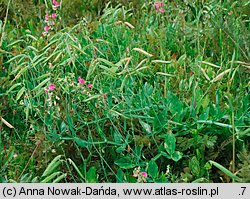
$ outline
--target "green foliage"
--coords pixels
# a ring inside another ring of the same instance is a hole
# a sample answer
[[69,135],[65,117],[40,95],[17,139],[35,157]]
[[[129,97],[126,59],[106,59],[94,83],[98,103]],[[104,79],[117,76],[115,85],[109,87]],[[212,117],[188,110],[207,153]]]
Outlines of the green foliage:
[[158,167],[155,161],[153,160],[151,160],[148,164],[148,174],[154,179],[157,177],[158,173]]
[[86,175],[87,182],[90,183],[96,183],[97,182],[97,178],[96,169],[93,165],[93,167],[91,167],[88,171]]
[[[156,12],[153,1],[113,1],[109,2],[97,1],[64,1],[58,11],[57,26],[46,36],[42,36],[45,12],[50,12],[50,3],[46,6],[43,1],[28,1],[17,10],[20,2],[16,1],[10,7],[7,21],[4,20],[8,1],[1,1],[0,20],[1,46],[0,52],[0,181],[35,182],[223,182],[237,181],[249,183],[249,160],[243,157],[249,157],[249,96],[249,20],[246,12],[250,4],[245,1],[164,1],[165,13]],[[54,85],[55,89],[48,90],[50,85]],[[84,84],[79,81],[79,77],[85,80]],[[23,9],[24,5],[31,9]]]

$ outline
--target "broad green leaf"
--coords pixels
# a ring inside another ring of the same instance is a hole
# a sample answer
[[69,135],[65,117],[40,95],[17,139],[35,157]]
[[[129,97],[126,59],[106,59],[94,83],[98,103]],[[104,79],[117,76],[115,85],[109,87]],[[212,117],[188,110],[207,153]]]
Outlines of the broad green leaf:
[[121,169],[118,169],[117,173],[116,174],[116,182],[119,183],[123,183],[124,174]]
[[125,180],[126,178],[126,182],[131,183],[136,183],[137,181],[137,179],[131,175],[126,175]]
[[130,169],[135,167],[136,165],[131,158],[126,156],[127,157],[123,157],[119,159],[116,161],[115,160],[115,164],[119,166],[121,168],[126,169]]
[[158,167],[155,161],[153,160],[151,160],[148,164],[148,170],[147,170],[149,175],[153,178],[155,179],[157,177],[158,171]]
[[115,131],[113,133],[113,138],[115,142],[115,143],[120,144],[122,144],[124,141],[124,139],[120,133],[121,132]]
[[193,157],[190,159],[189,166],[193,175],[196,177],[199,177],[200,173],[200,166],[199,162],[196,157],[195,155],[194,157]]
[[172,155],[175,151],[176,145],[176,140],[175,135],[171,132],[170,132],[166,134],[165,140],[164,147],[168,153],[168,154]]
[[206,107],[208,108],[202,110],[201,114],[199,116],[199,120],[206,120],[210,117],[209,116],[210,107]]
[[65,133],[66,129],[67,131],[67,126],[63,120],[60,125],[60,129],[61,133]]
[[159,111],[158,109],[158,113],[159,114],[155,115],[153,123],[154,132],[159,133],[162,131],[165,126],[166,122],[166,118],[164,114],[166,112],[162,111]]
[[149,84],[147,82],[144,84],[143,91],[144,92],[146,96],[152,96],[153,92],[153,86]]
[[167,92],[167,97],[169,104],[169,111],[172,113],[170,114],[177,115],[174,117],[178,118],[180,115],[182,111],[182,105],[177,96],[175,96],[172,92],[168,91],[170,92]]
[[138,145],[140,146],[135,146],[134,154],[137,161],[139,162],[141,158],[142,150],[142,145]]
[[144,122],[141,120],[139,120],[140,123],[143,128],[146,132],[148,134],[152,134],[151,126],[145,122]]
[[178,151],[175,151],[171,156],[172,160],[176,161],[175,162],[179,161],[182,157],[182,153]]
[[208,107],[210,101],[209,96],[210,95],[206,95],[206,96],[202,101],[202,106],[204,109]]
[[92,166],[88,171],[86,175],[86,179],[87,183],[96,183],[97,181],[96,167],[94,166]]

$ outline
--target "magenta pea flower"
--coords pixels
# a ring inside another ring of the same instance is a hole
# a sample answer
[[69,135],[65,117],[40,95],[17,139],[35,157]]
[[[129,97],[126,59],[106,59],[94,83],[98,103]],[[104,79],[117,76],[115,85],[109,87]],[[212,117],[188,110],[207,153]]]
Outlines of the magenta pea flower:
[[56,13],[54,13],[50,16],[54,19],[56,18]]
[[158,9],[164,5],[164,2],[156,2],[158,3],[154,3],[154,5],[156,8],[157,9]]
[[49,31],[50,27],[49,26],[45,26],[44,29],[45,31]]
[[49,16],[50,17],[47,13],[45,16],[45,19],[46,21],[49,20]]
[[163,9],[162,7],[160,10],[161,13],[164,13],[165,11],[164,7]]
[[88,88],[91,89],[93,86],[93,84],[88,84]]
[[103,94],[103,98],[106,99],[107,98],[107,94],[105,94],[107,93]]
[[55,85],[54,84],[50,84],[49,86],[49,90],[55,90]]
[[55,0],[53,0],[53,3],[55,7],[59,7],[60,5],[60,3]]
[[79,84],[85,85],[83,84],[85,84],[85,80],[80,77],[78,77],[78,80]]
[[148,177],[148,174],[145,172],[141,172],[141,175],[146,178]]
[[[158,3],[154,3],[155,9],[156,7],[156,12],[158,12],[160,7],[162,7],[164,4],[164,2],[156,2]],[[162,9],[161,8],[161,10],[162,10]]]

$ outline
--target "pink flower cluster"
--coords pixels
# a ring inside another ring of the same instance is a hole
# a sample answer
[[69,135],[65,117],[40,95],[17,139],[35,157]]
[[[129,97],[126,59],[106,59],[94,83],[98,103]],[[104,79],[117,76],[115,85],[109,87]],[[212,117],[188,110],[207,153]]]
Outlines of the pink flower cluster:
[[160,12],[159,11],[162,13],[166,12],[165,11],[164,7],[163,9],[164,3],[165,2],[156,2],[158,3],[154,3],[155,9],[156,7],[156,12]]
[[145,172],[141,172],[141,175],[146,178],[148,177],[148,174]]
[[140,172],[140,168],[135,168],[133,172],[133,177],[137,178],[137,182],[147,182],[146,177],[147,179],[148,175],[147,172],[144,171]]
[[54,84],[50,84],[49,87],[44,89],[46,93],[47,92],[50,90],[55,90],[55,88],[56,88]]
[[[78,77],[78,83],[82,85],[84,85],[86,81],[80,77]],[[89,84],[87,85],[88,89],[91,89],[93,86],[93,84]],[[103,98],[106,99],[107,98],[107,94],[105,94],[107,93],[103,94]]]
[[[55,21],[53,20],[55,20],[57,16],[56,13],[52,13],[51,15],[46,14],[45,16],[45,20],[46,26],[44,28],[44,32],[41,33],[45,36],[48,35],[49,30],[50,30],[53,28],[51,27],[55,25]],[[59,6],[60,8],[60,3],[55,0],[53,0],[53,10],[56,10]]]
[[54,11],[57,7],[60,7],[60,3],[55,0],[52,1],[54,5],[53,6]]
[[[78,77],[78,83],[82,85],[86,84],[85,83],[85,80],[80,77]],[[93,86],[93,84],[88,84],[87,86],[90,90]]]

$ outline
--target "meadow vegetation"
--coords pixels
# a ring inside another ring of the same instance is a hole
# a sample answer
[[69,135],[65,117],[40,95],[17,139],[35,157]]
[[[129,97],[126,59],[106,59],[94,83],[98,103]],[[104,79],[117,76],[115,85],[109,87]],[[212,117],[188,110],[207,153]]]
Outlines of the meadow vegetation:
[[0,0],[0,17],[0,182],[250,182],[250,155],[249,151],[250,127],[249,93],[250,89],[250,35],[249,0],[232,1],[228,0],[181,0],[158,2],[150,0],[119,1],[81,0],[70,1],[30,0],[24,1]]

